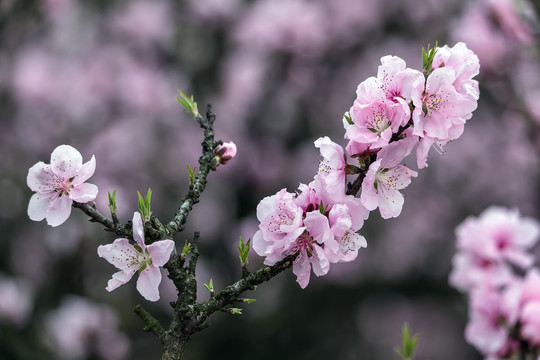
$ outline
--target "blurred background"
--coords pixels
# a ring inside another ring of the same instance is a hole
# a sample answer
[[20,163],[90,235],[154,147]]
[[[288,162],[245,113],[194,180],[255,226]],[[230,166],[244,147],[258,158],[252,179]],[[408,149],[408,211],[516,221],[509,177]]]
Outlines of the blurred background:
[[[405,191],[406,203],[399,218],[383,221],[376,210],[361,230],[369,244],[352,263],[333,265],[327,277],[313,278],[306,290],[301,290],[290,270],[246,295],[258,300],[243,307],[244,315],[214,314],[210,328],[196,335],[188,348],[185,359],[398,359],[393,349],[398,344],[402,323],[408,322],[413,332],[421,333],[417,359],[474,360],[482,357],[464,341],[463,332],[467,319],[465,298],[447,284],[455,244],[454,228],[469,215],[477,215],[491,204],[519,208],[524,215],[540,218],[539,192],[540,58],[538,17],[539,3],[513,0],[183,0],[0,0],[0,248],[0,360],[53,359],[159,359],[161,354],[158,339],[142,331],[143,323],[131,310],[139,302],[166,324],[176,292],[165,276],[160,287],[161,300],[150,305],[136,292],[134,280],[109,294],[104,288],[115,269],[95,253],[98,245],[113,242],[114,238],[75,209],[68,221],[56,229],[28,219],[26,211],[31,192],[26,185],[27,170],[39,160],[48,163],[54,147],[67,143],[81,151],[85,162],[95,154],[98,168],[89,182],[99,186],[98,209],[107,215],[107,192],[116,189],[119,218],[125,223],[137,208],[137,193],[153,189],[152,210],[163,222],[171,218],[188,186],[187,165],[196,166],[203,134],[175,99],[177,88],[194,95],[201,111],[210,102],[216,115],[216,138],[237,143],[238,156],[209,177],[209,185],[189,218],[187,230],[175,237],[178,248],[197,231],[201,231],[201,254],[198,271],[200,300],[209,296],[201,284],[212,278],[218,290],[239,278],[241,271],[236,249],[239,236],[250,239],[257,229],[256,206],[261,199],[285,187],[294,192],[299,182],[309,183],[317,170],[319,155],[313,140],[326,135],[344,146],[342,116],[352,105],[358,83],[375,74],[382,55],[401,56],[411,68],[421,69],[421,46],[465,43],[480,57],[480,104],[460,139],[448,145],[442,156],[432,151],[428,165]],[[263,260],[252,253],[249,268],[258,269]],[[407,164],[414,168],[414,157]]]

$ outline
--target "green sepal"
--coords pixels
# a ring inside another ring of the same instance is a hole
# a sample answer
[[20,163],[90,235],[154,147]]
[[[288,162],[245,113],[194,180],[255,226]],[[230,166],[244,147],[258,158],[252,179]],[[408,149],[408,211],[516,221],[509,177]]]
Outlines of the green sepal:
[[346,120],[349,125],[353,125],[354,123],[354,122],[351,117],[349,113],[345,113],[344,115],[344,119]]
[[139,276],[142,272],[143,271],[146,269],[147,265],[147,263],[145,262],[143,263],[142,263],[138,271]]

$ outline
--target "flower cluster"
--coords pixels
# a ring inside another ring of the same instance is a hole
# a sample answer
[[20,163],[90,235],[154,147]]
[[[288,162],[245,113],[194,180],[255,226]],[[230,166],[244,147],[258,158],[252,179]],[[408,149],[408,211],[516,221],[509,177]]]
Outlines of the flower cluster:
[[[519,353],[528,352],[540,356],[540,270],[532,266],[535,258],[528,252],[536,243],[540,234],[540,226],[535,220],[521,217],[518,211],[497,207],[491,207],[483,212],[479,218],[467,218],[456,230],[458,251],[453,260],[453,267],[449,278],[450,284],[469,295],[469,304],[470,318],[465,331],[466,340],[490,359],[508,359]],[[524,277],[518,275],[514,269],[519,269],[520,273],[525,273]]]
[[[478,57],[461,42],[450,48],[446,46],[424,52],[423,71],[407,68],[404,60],[394,56],[383,56],[376,77],[370,77],[358,85],[356,98],[350,110],[344,117],[345,139],[349,140],[345,150],[325,136],[314,141],[323,158],[314,179],[309,185],[301,184],[296,194],[289,193],[284,189],[260,202],[257,211],[259,229],[254,237],[254,249],[260,255],[266,257],[265,264],[271,265],[289,255],[298,254],[293,264],[293,270],[301,287],[308,285],[311,268],[317,276],[327,274],[330,263],[350,261],[356,257],[358,249],[367,245],[365,239],[357,233],[370,212],[378,207],[382,218],[391,218],[400,215],[404,200],[401,190],[408,186],[417,173],[401,163],[416,147],[418,169],[427,166],[428,153],[433,144],[440,148],[461,135],[466,121],[471,118],[479,97],[478,82],[472,78],[479,73]],[[355,183],[347,185],[347,175],[358,174]],[[345,151],[357,162],[349,165]],[[360,188],[361,183],[360,197],[356,197]]]

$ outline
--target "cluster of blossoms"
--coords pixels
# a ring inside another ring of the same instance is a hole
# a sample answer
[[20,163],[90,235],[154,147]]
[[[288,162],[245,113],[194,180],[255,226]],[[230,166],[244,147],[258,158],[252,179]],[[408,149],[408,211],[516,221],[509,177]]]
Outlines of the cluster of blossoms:
[[536,357],[540,355],[540,269],[533,267],[534,258],[529,252],[536,243],[540,234],[540,226],[535,220],[521,217],[518,211],[497,207],[491,207],[483,212],[478,218],[468,218],[456,229],[457,243],[457,252],[453,260],[453,266],[449,280],[451,285],[469,295],[469,322],[466,327],[465,334],[467,341],[475,347],[490,360],[509,359],[518,354],[532,354]]
[[[405,199],[400,192],[418,174],[401,163],[415,148],[418,168],[426,167],[429,150],[433,145],[439,149],[462,134],[466,122],[476,108],[479,95],[478,82],[472,78],[479,73],[478,57],[461,42],[451,48],[446,46],[429,50],[423,54],[423,71],[407,68],[405,61],[395,56],[385,56],[381,60],[377,76],[366,79],[357,87],[357,97],[350,110],[344,117],[345,138],[349,142],[344,149],[327,137],[316,139],[315,144],[323,157],[317,174],[309,185],[301,184],[295,194],[282,189],[276,194],[262,200],[256,209],[260,226],[253,240],[254,251],[265,258],[265,264],[272,265],[290,255],[297,255],[293,264],[293,270],[301,287],[308,286],[311,268],[318,277],[329,272],[329,263],[354,261],[360,248],[367,246],[365,238],[357,234],[371,211],[377,208],[384,219],[399,216]],[[358,175],[354,182],[347,185],[347,175]],[[354,163],[348,163],[345,150]]]

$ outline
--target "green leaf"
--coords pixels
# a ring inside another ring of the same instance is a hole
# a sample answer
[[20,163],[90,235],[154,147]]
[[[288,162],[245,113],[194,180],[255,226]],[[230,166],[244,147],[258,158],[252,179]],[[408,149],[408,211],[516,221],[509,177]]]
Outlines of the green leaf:
[[210,293],[214,293],[213,281],[211,278],[208,284],[205,283],[203,284],[205,287]]
[[239,300],[241,300],[241,301],[250,304],[248,303],[252,303],[256,301],[256,299],[244,298],[243,298]]
[[396,346],[395,350],[400,357],[404,360],[413,360],[416,350],[417,345],[419,340],[419,334],[415,334],[415,335],[411,337],[408,325],[409,324],[405,323],[402,329],[402,343],[401,348]]
[[186,241],[188,240],[186,240],[182,251],[182,255],[183,257],[187,256],[187,254],[191,251],[192,247],[192,245],[191,244]]
[[248,265],[249,259],[248,261],[250,247],[251,239],[251,237],[245,244],[242,238],[240,236],[238,249],[239,251],[239,255],[241,262],[242,267],[246,267]]
[[109,206],[111,213],[116,213],[117,208],[116,205],[116,188],[111,195],[110,191],[109,193],[108,191]]
[[178,90],[179,94],[180,92],[180,97],[176,98],[179,103],[194,117],[196,117],[200,116],[199,112],[198,111],[197,104],[194,100],[193,95],[189,96],[181,90]]
[[438,49],[437,47],[438,43],[437,40],[435,43],[435,47],[431,49],[429,43],[428,45],[427,52],[422,46],[422,65],[423,71],[426,77],[431,73],[432,69],[433,60]]
[[228,309],[229,313],[230,313],[234,315],[241,315],[242,313],[242,309],[236,308],[230,308]]
[[138,206],[144,221],[148,221],[150,218],[152,213],[151,210],[151,197],[152,193],[151,189],[148,189],[147,195],[143,198],[139,191],[137,191],[138,197]]
[[194,167],[193,170],[188,163],[187,165],[189,174],[190,181],[190,185],[192,185],[194,183],[195,177],[195,173],[197,169],[198,168]]

